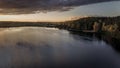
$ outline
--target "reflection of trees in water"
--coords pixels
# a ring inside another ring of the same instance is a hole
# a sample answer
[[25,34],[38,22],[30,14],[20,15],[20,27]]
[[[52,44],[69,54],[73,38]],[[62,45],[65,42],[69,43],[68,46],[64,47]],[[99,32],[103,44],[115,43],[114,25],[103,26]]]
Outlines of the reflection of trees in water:
[[[73,35],[73,34],[79,36],[83,36],[84,39],[89,41],[90,41],[97,38],[99,40],[103,39],[102,38],[100,32],[99,34],[95,33],[90,32],[92,33],[80,32],[78,32],[70,31],[70,34]],[[76,38],[80,38],[82,37],[77,37],[73,36],[74,38],[75,39],[80,40],[78,39]],[[88,38],[89,39],[87,39],[87,38]]]
[[[117,52],[120,52],[120,39],[113,38],[109,36],[104,35],[97,33],[99,34],[92,33],[88,33],[80,32],[76,32],[70,31],[71,35],[73,34],[77,36],[72,36],[73,38],[78,40],[82,38],[82,40],[89,41],[94,41],[95,38],[97,38],[97,40],[102,40],[113,47]],[[81,37],[77,37],[79,36],[83,36],[83,38]]]
[[106,36],[103,36],[103,40],[107,43],[111,45],[117,52],[120,52],[120,39],[118,39]]

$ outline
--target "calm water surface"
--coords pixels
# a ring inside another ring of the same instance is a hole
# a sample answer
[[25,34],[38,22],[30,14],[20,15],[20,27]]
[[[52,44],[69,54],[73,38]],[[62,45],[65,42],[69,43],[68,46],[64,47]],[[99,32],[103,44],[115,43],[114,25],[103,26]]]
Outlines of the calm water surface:
[[68,31],[64,30],[60,30],[55,28],[35,27],[19,27],[15,28],[0,28],[0,68],[120,68],[120,54],[117,52],[109,45],[103,41],[98,39],[94,37],[93,38],[82,36],[72,34]]

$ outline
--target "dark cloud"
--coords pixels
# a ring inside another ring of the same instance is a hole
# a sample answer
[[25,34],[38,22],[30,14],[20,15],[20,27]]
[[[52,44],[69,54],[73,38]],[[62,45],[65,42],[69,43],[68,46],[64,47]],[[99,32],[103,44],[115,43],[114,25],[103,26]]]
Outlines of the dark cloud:
[[[102,2],[115,1],[115,0],[4,0],[0,0],[0,14],[26,14],[39,12],[43,12],[56,11],[67,11],[73,8],[74,7],[82,5],[86,5],[89,4]],[[116,0],[117,1],[118,1],[120,0]]]

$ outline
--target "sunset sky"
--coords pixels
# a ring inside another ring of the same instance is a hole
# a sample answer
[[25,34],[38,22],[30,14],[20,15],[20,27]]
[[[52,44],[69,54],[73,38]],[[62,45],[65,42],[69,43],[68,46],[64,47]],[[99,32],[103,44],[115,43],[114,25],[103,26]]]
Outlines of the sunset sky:
[[51,22],[61,21],[70,20],[72,18],[78,17],[95,16],[119,16],[120,14],[120,0],[0,0],[0,21],[36,21],[34,22],[39,21],[53,21]]

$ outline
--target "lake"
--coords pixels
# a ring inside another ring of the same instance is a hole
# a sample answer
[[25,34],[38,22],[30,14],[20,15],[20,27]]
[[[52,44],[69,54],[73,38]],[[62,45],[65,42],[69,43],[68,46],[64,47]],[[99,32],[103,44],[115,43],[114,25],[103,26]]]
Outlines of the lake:
[[76,34],[70,32],[66,30],[61,30],[56,28],[38,27],[14,27],[12,28],[0,28],[0,68],[120,68],[120,53],[115,50],[112,46],[104,41],[99,39],[94,36],[91,37],[87,36],[83,36]]

